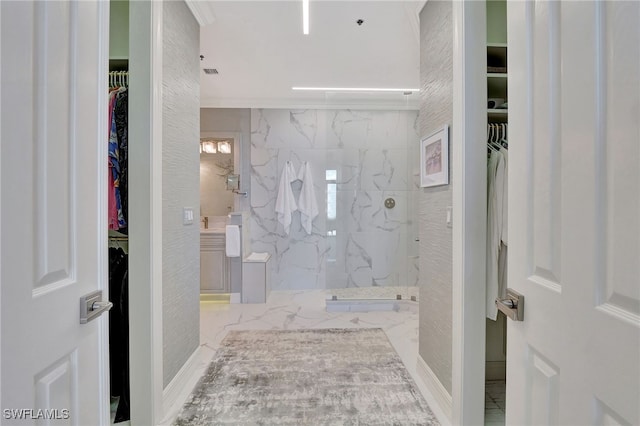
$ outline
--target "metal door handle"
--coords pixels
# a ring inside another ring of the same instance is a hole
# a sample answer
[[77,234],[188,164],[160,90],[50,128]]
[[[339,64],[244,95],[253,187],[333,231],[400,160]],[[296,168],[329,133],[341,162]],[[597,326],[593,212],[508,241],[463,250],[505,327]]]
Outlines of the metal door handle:
[[113,302],[104,301],[101,301],[97,302],[93,302],[92,306],[91,307],[91,311],[99,311],[100,313],[106,311],[110,310],[113,306]]
[[98,317],[103,313],[108,311],[113,307],[113,303],[106,301],[102,301],[102,290],[98,290],[85,295],[80,298],[80,323],[84,324]]
[[497,308],[502,312],[509,318],[515,321],[523,321],[524,315],[524,296],[515,291],[511,289],[507,289],[507,298],[504,299],[496,298],[495,301]]

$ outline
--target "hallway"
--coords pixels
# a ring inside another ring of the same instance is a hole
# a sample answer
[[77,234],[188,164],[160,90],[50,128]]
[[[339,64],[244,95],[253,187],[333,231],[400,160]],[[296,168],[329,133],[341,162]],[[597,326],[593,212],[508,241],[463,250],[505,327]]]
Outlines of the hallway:
[[444,418],[442,413],[437,412],[437,406],[417,376],[416,365],[418,338],[418,319],[417,304],[398,311],[380,312],[360,312],[330,313],[325,311],[325,291],[278,291],[272,292],[267,304],[221,304],[213,302],[201,302],[201,329],[200,360],[197,368],[185,388],[190,390],[182,393],[178,399],[179,403],[169,408],[168,413],[160,425],[167,426],[174,421],[182,405],[205,370],[223,338],[232,330],[284,330],[338,328],[382,328],[413,379],[438,418]]

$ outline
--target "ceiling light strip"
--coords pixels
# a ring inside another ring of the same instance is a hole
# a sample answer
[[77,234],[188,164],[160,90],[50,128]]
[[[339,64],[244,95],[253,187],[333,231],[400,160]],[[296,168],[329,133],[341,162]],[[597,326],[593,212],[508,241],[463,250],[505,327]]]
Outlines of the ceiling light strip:
[[338,91],[361,92],[418,92],[421,90],[414,88],[343,88],[333,87],[335,88],[327,87],[328,88],[320,87],[292,87],[292,90],[305,91]]
[[309,33],[309,0],[302,0],[303,10],[303,34],[308,35]]

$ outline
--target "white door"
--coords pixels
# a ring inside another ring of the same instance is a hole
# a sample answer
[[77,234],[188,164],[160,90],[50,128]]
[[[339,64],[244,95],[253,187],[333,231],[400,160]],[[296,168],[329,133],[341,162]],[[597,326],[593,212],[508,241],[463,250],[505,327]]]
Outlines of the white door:
[[507,425],[640,425],[640,1],[600,1],[514,1],[508,3],[509,107],[509,285],[525,296],[524,322],[508,322]]
[[1,358],[1,403],[3,424],[60,424],[87,425],[108,424],[108,314],[81,326],[79,319],[80,296],[105,287],[106,279],[106,164],[106,90],[108,18],[108,2],[1,1],[0,5],[1,63],[1,143],[0,147],[1,195]]

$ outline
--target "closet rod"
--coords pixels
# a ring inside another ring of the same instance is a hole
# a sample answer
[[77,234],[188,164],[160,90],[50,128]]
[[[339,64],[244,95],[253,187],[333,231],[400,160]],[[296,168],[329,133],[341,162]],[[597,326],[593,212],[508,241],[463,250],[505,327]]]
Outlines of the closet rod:
[[109,241],[128,241],[128,237],[114,236],[110,236],[109,239]]

